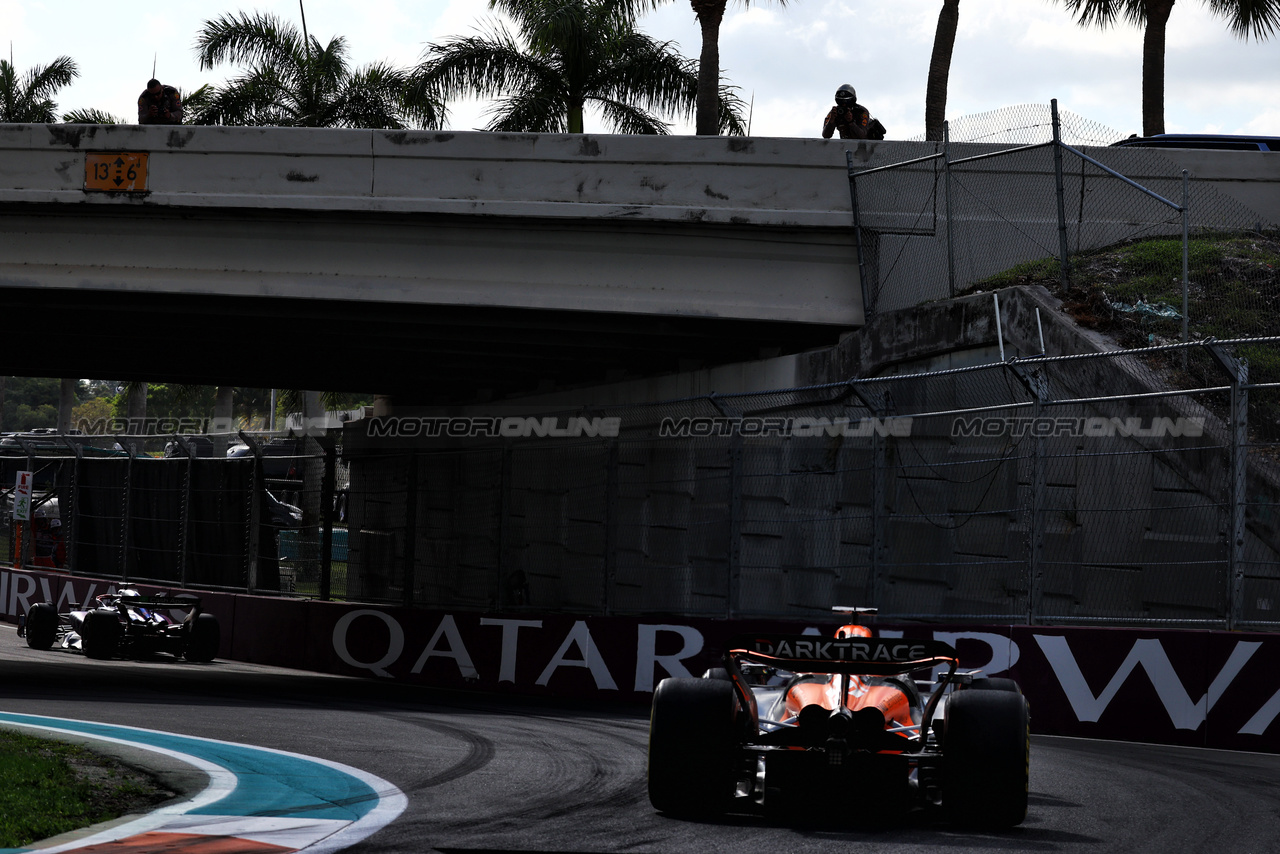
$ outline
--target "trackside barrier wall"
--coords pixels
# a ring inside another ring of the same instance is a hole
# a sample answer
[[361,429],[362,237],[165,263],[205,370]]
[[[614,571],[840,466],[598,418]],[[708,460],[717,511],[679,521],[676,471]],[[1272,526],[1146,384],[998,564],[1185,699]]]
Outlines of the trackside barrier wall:
[[[218,617],[223,629],[219,658],[432,686],[639,703],[647,702],[656,683],[667,676],[699,675],[716,661],[724,641],[741,631],[815,631],[829,637],[838,621],[799,622],[448,612],[206,592],[202,597],[205,609]],[[915,624],[877,626],[878,635],[939,639],[957,647],[963,668],[1017,678],[1031,704],[1033,730],[1038,733],[1280,753],[1280,635],[1208,631]],[[113,589],[109,583],[51,573],[0,570],[0,603],[4,619],[12,623],[34,603],[47,600],[65,606]]]

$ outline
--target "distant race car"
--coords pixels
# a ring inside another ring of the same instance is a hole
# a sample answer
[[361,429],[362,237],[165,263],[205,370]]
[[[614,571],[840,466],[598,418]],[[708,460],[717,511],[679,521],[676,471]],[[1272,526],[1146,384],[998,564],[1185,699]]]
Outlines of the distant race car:
[[[47,650],[57,642],[62,648],[80,650],[89,658],[108,659],[115,656],[142,657],[161,652],[197,662],[209,662],[215,658],[220,644],[220,627],[215,615],[202,612],[199,598],[190,594],[143,596],[135,589],[124,588],[115,593],[99,595],[82,607],[61,615],[49,602],[33,605],[19,624],[18,633],[32,649]],[[184,612],[183,619],[175,619],[174,612]]]
[[[957,673],[957,651],[941,641],[872,637],[866,626],[843,625],[832,638],[810,635],[750,634],[731,640],[722,667],[710,669],[702,678],[666,678],[654,690],[648,760],[648,794],[655,809],[685,817],[708,817],[731,811],[763,812],[776,816],[861,817],[880,821],[918,807],[939,808],[953,824],[997,829],[1021,824],[1027,813],[1029,769],[1029,708],[1018,686],[1012,679],[975,679],[973,673]],[[919,687],[911,673],[945,666],[947,672]]]

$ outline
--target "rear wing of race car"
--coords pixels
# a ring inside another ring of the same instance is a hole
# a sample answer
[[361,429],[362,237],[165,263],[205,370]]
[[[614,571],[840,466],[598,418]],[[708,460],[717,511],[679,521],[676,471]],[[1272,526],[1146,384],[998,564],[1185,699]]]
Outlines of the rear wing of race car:
[[115,608],[122,609],[126,607],[169,610],[188,610],[194,615],[198,615],[203,612],[200,597],[189,593],[183,593],[173,594],[167,591],[162,591],[148,596],[130,596],[126,598],[116,594]]
[[848,637],[834,638],[815,635],[766,634],[739,635],[731,639],[725,653],[725,664],[744,709],[749,709],[753,724],[758,724],[758,711],[754,696],[739,666],[739,661],[750,661],[797,673],[829,673],[849,675],[891,676],[943,665],[948,668],[926,705],[924,721],[931,720],[946,687],[956,675],[958,655],[954,648],[941,641],[918,639],[871,637]]

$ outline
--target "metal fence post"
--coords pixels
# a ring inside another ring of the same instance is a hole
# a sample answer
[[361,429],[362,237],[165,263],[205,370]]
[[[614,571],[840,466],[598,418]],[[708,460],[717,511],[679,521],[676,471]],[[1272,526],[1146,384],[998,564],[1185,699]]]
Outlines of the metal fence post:
[[1068,287],[1070,278],[1069,263],[1069,253],[1065,209],[1065,197],[1060,119],[1056,99],[1052,99],[1051,105],[1057,212],[1058,219],[1060,262],[1060,282],[1063,288]]
[[[1187,169],[1182,170],[1183,194],[1181,214],[1182,224],[1182,340],[1185,344],[1188,340],[1188,320],[1189,264],[1189,173]],[[1186,367],[1187,351],[1183,351],[1184,368]]]
[[[871,434],[872,448],[872,482],[871,515],[872,538],[870,554],[871,606],[881,609],[886,609],[886,581],[882,557],[885,547],[885,508],[887,489],[888,465],[887,438],[881,429],[873,429]],[[882,424],[887,421],[887,414],[882,408],[874,412]]]
[[73,442],[64,436],[61,440],[70,448],[74,455],[70,487],[69,492],[71,506],[68,510],[66,523],[68,528],[66,536],[67,544],[67,570],[74,575],[76,569],[77,541],[80,528],[78,523],[80,499],[79,487],[81,472],[81,463],[83,459],[83,447],[79,443]]
[[132,444],[128,442],[124,436],[117,436],[117,443],[125,450],[127,457],[125,478],[122,493],[122,515],[120,541],[119,573],[122,584],[128,581],[128,552],[130,539],[129,534],[131,510],[132,475],[135,456]]
[[336,448],[331,439],[323,445],[324,457],[324,471],[322,476],[320,501],[321,509],[321,545],[319,587],[319,594],[322,601],[330,599],[331,588],[333,533],[334,499],[336,475]]
[[529,604],[524,600],[523,587],[514,591],[509,590],[506,568],[507,564],[506,556],[510,542],[511,483],[514,461],[512,447],[508,444],[501,447],[499,461],[499,490],[496,526],[497,543],[496,547],[497,557],[496,598],[500,609],[506,608],[513,600],[521,606]]
[[[15,554],[15,566],[19,568],[25,567],[32,563],[32,558],[35,538],[34,531],[34,506],[31,519],[24,523],[13,518],[11,522],[12,526],[25,525],[19,544],[19,548]],[[27,455],[26,467],[28,472],[36,473],[35,461],[36,453],[34,446],[20,437],[16,440]],[[34,482],[32,485],[34,493]]]
[[260,556],[260,524],[262,503],[259,485],[264,479],[264,465],[261,447],[255,439],[243,431],[238,431],[239,438],[251,449],[254,459],[249,488],[246,539],[246,575],[245,582],[246,592],[253,592],[258,587],[258,572]]
[[[1047,483],[1045,456],[1046,438],[1037,432],[1033,442],[1030,479],[1031,487],[1030,517],[1028,528],[1029,536],[1025,585],[1027,593],[1027,625],[1037,625],[1043,618],[1043,555],[1045,526],[1042,514]],[[1028,371],[1015,363],[1009,366],[1015,375],[1034,397],[1032,423],[1037,423],[1050,396],[1046,377],[1038,368]]]
[[187,457],[187,465],[183,480],[182,504],[180,510],[179,549],[179,580],[181,589],[187,587],[189,529],[193,487],[193,471],[196,459],[196,448],[179,433],[173,437]]
[[1233,630],[1241,618],[1243,609],[1244,553],[1246,530],[1247,452],[1248,444],[1248,362],[1244,359],[1237,359],[1231,394],[1232,442],[1231,462],[1232,466],[1231,483],[1231,537],[1229,559],[1231,590],[1227,623],[1228,630]]
[[619,489],[619,461],[620,453],[616,439],[609,442],[606,474],[604,518],[603,605],[603,613],[607,616],[613,616],[613,597],[617,574],[617,560]]
[[1221,345],[1210,343],[1205,348],[1228,376],[1231,384],[1229,421],[1231,454],[1226,498],[1229,508],[1229,526],[1227,552],[1228,575],[1225,608],[1227,630],[1234,630],[1241,617],[1243,606],[1243,581],[1246,526],[1248,422],[1248,361],[1233,355]]
[[740,609],[741,585],[742,473],[742,436],[735,431],[729,453],[730,477],[729,485],[730,491],[728,498],[730,518],[727,561],[726,618],[733,618]]
[[864,256],[864,246],[856,181],[856,173],[854,169],[852,151],[846,150],[846,158],[850,188],[851,202],[855,235],[859,276],[859,283],[862,294],[864,310],[864,319],[869,321],[874,313],[875,307],[867,286],[866,267]]
[[402,569],[402,604],[409,608],[414,602],[414,587],[416,564],[416,547],[418,488],[418,455],[411,451],[406,471],[406,490],[403,564]]
[[946,203],[945,208],[947,243],[949,296],[954,298],[956,294],[955,283],[955,260],[952,215],[952,172],[949,148],[949,121],[944,123],[943,158],[945,178],[945,187]]

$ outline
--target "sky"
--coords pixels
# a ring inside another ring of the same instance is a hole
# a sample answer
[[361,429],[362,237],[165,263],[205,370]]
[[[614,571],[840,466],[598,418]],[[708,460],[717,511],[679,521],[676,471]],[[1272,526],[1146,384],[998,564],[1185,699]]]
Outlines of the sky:
[[[861,102],[885,125],[892,140],[923,135],[926,77],[941,0],[791,0],[784,7],[768,0],[731,0],[720,38],[723,73],[750,105],[753,136],[816,137],[839,84],[854,84]],[[1017,105],[1059,103],[1059,107],[1126,135],[1141,131],[1141,30],[1124,23],[1105,31],[1079,28],[1060,4],[1047,0],[963,0],[951,69],[947,116],[952,119]],[[80,77],[58,95],[59,111],[94,107],[131,120],[137,98],[152,74],[187,91],[234,76],[235,66],[200,71],[192,45],[202,21],[221,13],[269,11],[299,24],[299,0],[171,0],[142,13],[143,5],[81,0],[0,0],[0,47],[21,72],[68,54],[79,64]],[[1197,0],[1181,0],[1173,10],[1168,31],[1165,98],[1166,131],[1280,135],[1280,32],[1263,42],[1239,40]],[[493,18],[486,0],[365,0],[358,4],[336,0],[304,0],[308,31],[325,43],[333,35],[345,35],[353,65],[384,61],[406,67],[418,63],[427,45],[474,33]],[[700,32],[687,0],[674,0],[639,20],[640,29],[656,39],[675,42],[683,56],[698,56]],[[483,102],[451,102],[448,129],[481,129],[487,121]],[[674,133],[692,133],[692,121],[669,116]],[[587,116],[587,132],[608,133],[596,116]]]

